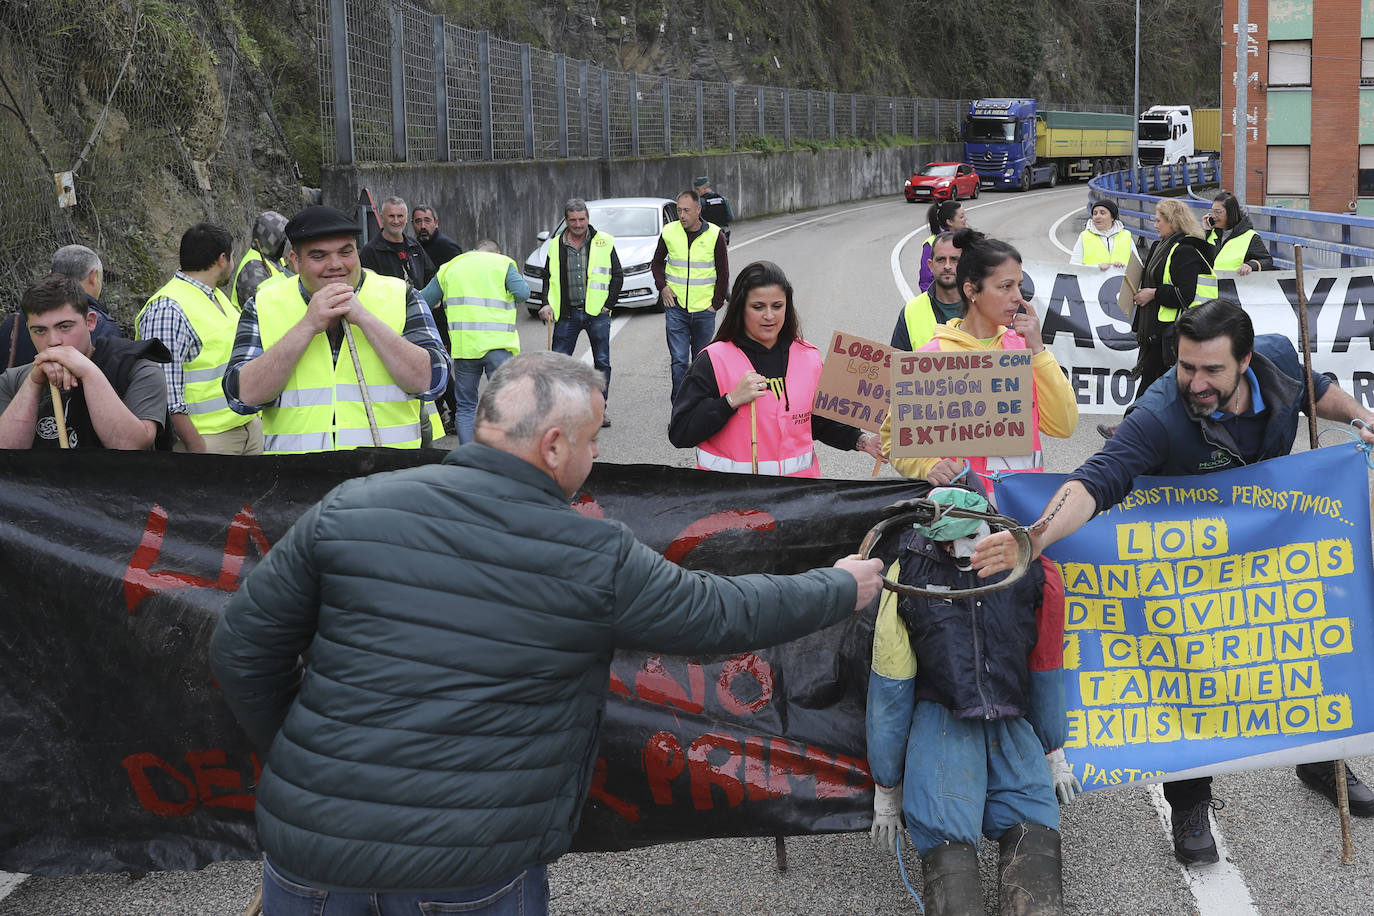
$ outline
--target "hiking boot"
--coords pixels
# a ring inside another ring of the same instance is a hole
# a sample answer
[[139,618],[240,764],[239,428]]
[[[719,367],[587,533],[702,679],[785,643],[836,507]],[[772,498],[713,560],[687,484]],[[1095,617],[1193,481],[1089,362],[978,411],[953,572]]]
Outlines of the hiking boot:
[[1097,432],[1105,439],[1111,439],[1114,435],[1117,427],[1104,424],[1097,424],[1096,427]]
[[1224,801],[1208,798],[1200,801],[1188,808],[1171,808],[1172,828],[1175,856],[1178,861],[1186,865],[1214,863],[1218,861],[1218,854],[1212,833],[1209,815],[1210,811],[1220,811],[1224,806]]
[[924,874],[924,899],[926,916],[983,916],[983,898],[976,847],[965,843],[949,842],[934,847],[922,858]]
[[[1312,790],[1326,797],[1333,805],[1337,803],[1334,761],[1298,764],[1295,771],[1299,779]],[[1345,776],[1351,814],[1360,817],[1374,817],[1374,794],[1346,765]]]
[[1006,831],[999,839],[999,916],[1063,916],[1061,843],[1059,832],[1046,826],[1031,824],[1017,824]]

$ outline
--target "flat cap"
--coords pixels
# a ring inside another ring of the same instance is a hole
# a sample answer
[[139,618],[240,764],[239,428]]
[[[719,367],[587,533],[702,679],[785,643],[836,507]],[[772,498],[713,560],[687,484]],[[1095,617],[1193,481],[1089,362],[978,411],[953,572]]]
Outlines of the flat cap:
[[705,186],[709,184],[709,180],[708,176],[701,176],[694,179],[693,184],[693,188]]
[[357,220],[335,208],[321,205],[307,207],[299,212],[285,225],[285,236],[295,247],[303,242],[321,238],[344,236],[357,236],[361,230]]

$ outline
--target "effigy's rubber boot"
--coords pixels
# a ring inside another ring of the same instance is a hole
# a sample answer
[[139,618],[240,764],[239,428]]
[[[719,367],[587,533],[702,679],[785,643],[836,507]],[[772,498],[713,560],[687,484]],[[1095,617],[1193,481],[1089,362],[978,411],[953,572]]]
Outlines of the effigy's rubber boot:
[[974,846],[963,843],[944,843],[928,851],[922,860],[924,872],[924,903],[926,916],[984,916],[983,899],[977,851]]
[[1030,824],[1018,824],[1008,830],[999,840],[999,916],[1062,916],[1063,907],[1061,840],[1059,832],[1045,826]]

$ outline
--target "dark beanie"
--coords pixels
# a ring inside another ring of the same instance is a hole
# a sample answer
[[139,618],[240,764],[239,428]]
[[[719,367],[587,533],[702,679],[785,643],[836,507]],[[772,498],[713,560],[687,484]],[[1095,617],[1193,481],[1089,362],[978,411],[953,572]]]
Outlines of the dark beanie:
[[1113,200],[1106,198],[1101,198],[1091,202],[1089,210],[1090,217],[1092,210],[1098,207],[1102,207],[1108,210],[1113,220],[1119,219],[1119,210],[1117,205]]

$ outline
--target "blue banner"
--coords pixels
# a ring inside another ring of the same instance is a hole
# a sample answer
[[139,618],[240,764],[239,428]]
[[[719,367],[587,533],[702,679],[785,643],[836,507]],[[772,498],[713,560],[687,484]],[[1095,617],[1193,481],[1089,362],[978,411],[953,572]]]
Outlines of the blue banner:
[[[1369,513],[1370,491],[1363,454],[1342,445],[1266,461],[1250,467],[1201,476],[1140,478],[1124,500],[1045,552],[1059,565],[1065,585],[1065,677],[1069,723],[1066,755],[1087,790],[1122,784],[1368,754],[1374,749],[1374,600]],[[1066,475],[1018,474],[997,482],[999,509],[1027,523],[1038,518]]]

